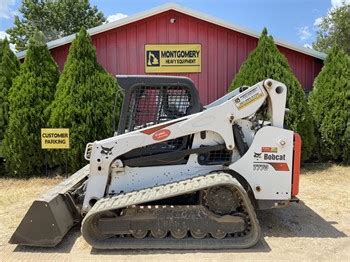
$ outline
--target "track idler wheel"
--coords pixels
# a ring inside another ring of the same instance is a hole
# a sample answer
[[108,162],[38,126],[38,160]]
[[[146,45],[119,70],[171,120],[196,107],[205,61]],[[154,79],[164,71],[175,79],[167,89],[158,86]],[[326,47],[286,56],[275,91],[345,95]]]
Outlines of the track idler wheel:
[[151,234],[153,237],[158,239],[165,238],[167,234],[167,231],[161,229],[157,229],[155,230],[151,230]]
[[187,235],[187,230],[185,229],[178,229],[180,228],[173,230],[169,231],[171,232],[171,236],[176,239],[181,239],[186,237]]
[[190,232],[192,237],[196,239],[201,239],[206,237],[207,233],[202,231],[199,229],[195,230],[191,230]]
[[218,229],[216,232],[211,232],[210,234],[213,238],[218,239],[222,239],[226,237],[227,233],[226,233],[223,231]]
[[132,234],[133,237],[137,239],[142,239],[146,237],[148,232],[147,230],[137,229],[139,230],[135,230]]

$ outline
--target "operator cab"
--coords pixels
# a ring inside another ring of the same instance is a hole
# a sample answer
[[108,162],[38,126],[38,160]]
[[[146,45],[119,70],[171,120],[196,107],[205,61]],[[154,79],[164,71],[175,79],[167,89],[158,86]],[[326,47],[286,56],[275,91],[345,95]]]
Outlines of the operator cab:
[[139,76],[125,76],[119,75],[116,76],[118,84],[124,91],[124,99],[118,126],[118,134],[122,134],[144,128],[167,121],[175,119],[192,114],[200,112],[202,107],[199,101],[198,92],[192,80],[186,77],[162,76],[153,75]]
[[[116,76],[118,84],[124,91],[124,98],[119,121],[117,135],[119,135],[151,126],[167,121],[179,118],[199,112],[203,109],[199,101],[199,97],[198,92],[192,80],[186,77],[162,76],[153,75],[137,76],[120,76]],[[131,167],[166,165],[169,163],[175,164],[185,164],[189,156],[180,157],[176,154],[172,155],[166,159],[158,159],[161,154],[178,152],[190,149],[193,138],[192,134],[177,138],[160,142],[130,151],[119,157],[127,165]],[[146,156],[154,156],[151,161],[143,161]]]

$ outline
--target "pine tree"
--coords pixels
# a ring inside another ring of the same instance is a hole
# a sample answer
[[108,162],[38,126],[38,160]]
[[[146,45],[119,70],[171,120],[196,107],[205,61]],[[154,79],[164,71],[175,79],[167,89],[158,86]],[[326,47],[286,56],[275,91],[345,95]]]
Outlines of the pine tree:
[[108,74],[97,62],[95,49],[92,44],[91,39],[85,29],[81,29],[77,35],[70,48],[66,63],[58,84],[54,101],[48,110],[51,114],[49,124],[53,127],[70,128],[70,148],[68,152],[56,151],[53,152],[53,164],[64,165],[67,157],[68,166],[70,171],[74,171],[86,164],[84,157],[84,151],[87,143],[106,138],[112,136],[114,131],[112,126],[114,103],[117,95],[116,117],[119,118],[119,110],[122,99],[122,95],[116,83],[115,78]]
[[0,145],[1,143],[0,150],[0,154],[2,157],[2,141],[4,137],[4,134],[8,124],[8,116],[9,106],[7,96],[8,96],[8,92],[11,86],[14,79],[19,73],[19,63],[16,56],[9,47],[9,43],[6,38],[2,43],[2,49],[0,59]]
[[267,28],[264,28],[260,37],[259,42],[256,48],[242,65],[238,73],[233,80],[229,89],[229,92],[243,85],[252,85],[265,79],[270,78],[284,83],[288,87],[287,102],[287,107],[290,111],[285,118],[285,123],[289,129],[293,130],[301,135],[302,139],[302,159],[307,160],[311,155],[315,142],[313,121],[311,115],[302,87],[293,73],[289,65],[287,60],[279,51],[273,40],[272,36],[268,36]]
[[309,100],[310,105],[317,129],[316,133],[318,138],[317,148],[318,154],[321,159],[336,160],[343,160],[348,163],[350,159],[349,151],[350,143],[350,57],[343,51],[339,47],[335,46],[331,50],[325,61],[324,67],[314,82],[314,87]]
[[3,45],[3,41],[4,40],[0,39],[0,63],[2,58]]
[[9,93],[8,99],[10,106],[10,114],[8,126],[6,130],[3,146],[6,161],[6,165],[10,174],[15,174],[23,176],[27,176],[40,174],[45,163],[45,153],[41,148],[40,129],[46,126],[48,117],[44,113],[44,111],[50,103],[54,96],[55,90],[59,75],[58,68],[45,44],[43,33],[36,32],[30,40],[29,45],[24,63],[21,65],[19,74],[15,79]]

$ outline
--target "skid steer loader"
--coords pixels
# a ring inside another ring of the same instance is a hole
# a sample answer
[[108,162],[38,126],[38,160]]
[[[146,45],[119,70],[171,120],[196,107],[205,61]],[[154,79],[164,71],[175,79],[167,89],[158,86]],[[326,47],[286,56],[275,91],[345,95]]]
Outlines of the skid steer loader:
[[85,157],[90,163],[33,203],[10,240],[14,244],[37,246],[55,246],[62,240],[72,226],[81,223],[82,236],[92,246],[99,249],[213,249],[248,248],[256,244],[262,233],[254,210],[281,207],[296,199],[299,183],[301,139],[297,133],[283,128],[287,90],[285,85],[269,78],[250,87],[244,86],[233,91],[205,107],[200,104],[196,88],[190,78],[161,76],[118,76],[117,80],[125,93],[118,129],[113,137],[86,145]]

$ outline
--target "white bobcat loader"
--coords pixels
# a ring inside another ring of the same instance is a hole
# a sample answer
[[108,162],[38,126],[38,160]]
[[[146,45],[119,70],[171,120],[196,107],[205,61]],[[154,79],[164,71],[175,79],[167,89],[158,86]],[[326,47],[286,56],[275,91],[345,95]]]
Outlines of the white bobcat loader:
[[117,80],[125,93],[118,129],[115,136],[88,144],[84,156],[91,163],[34,202],[11,238],[10,243],[35,246],[56,246],[73,225],[81,223],[81,231],[84,238],[91,246],[100,249],[215,249],[248,248],[256,244],[262,233],[254,210],[281,207],[297,199],[300,168],[301,140],[299,135],[283,127],[287,90],[284,84],[268,79],[249,87],[241,87],[205,107],[201,106],[196,88],[190,79],[183,77],[139,76],[118,76]]

